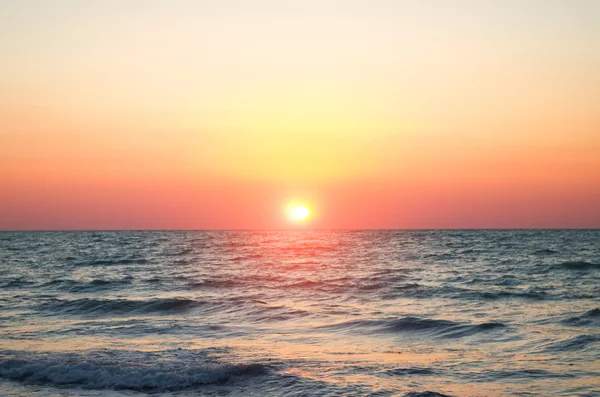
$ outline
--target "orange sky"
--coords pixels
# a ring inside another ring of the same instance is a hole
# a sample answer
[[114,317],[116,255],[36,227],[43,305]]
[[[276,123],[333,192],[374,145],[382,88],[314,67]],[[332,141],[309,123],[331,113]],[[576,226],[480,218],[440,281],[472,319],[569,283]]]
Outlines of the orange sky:
[[312,212],[306,228],[521,228],[600,227],[600,13],[600,3],[587,0],[427,1],[275,1],[67,1],[8,0],[0,5],[0,229],[242,229],[296,227],[285,214],[284,205],[293,200],[308,204]]

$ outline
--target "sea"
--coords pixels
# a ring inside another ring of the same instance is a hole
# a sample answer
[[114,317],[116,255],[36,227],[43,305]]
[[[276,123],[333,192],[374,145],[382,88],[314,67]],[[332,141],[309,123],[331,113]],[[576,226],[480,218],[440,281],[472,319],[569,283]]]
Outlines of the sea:
[[0,232],[0,396],[12,396],[336,396],[464,397],[471,396],[600,396],[600,230],[362,230],[329,231],[294,230],[288,231],[154,231]]

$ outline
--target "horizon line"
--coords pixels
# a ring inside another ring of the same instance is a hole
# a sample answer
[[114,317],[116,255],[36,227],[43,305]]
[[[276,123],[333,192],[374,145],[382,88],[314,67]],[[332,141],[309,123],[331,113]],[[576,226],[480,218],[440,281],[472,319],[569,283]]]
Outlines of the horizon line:
[[520,227],[512,228],[509,227],[505,228],[294,228],[250,229],[246,228],[234,229],[141,229],[0,229],[0,233],[13,232],[193,232],[257,232],[274,231],[281,232],[312,231],[520,231],[562,231],[566,230],[583,231],[600,231],[600,227],[585,228],[567,227],[548,228],[524,227]]

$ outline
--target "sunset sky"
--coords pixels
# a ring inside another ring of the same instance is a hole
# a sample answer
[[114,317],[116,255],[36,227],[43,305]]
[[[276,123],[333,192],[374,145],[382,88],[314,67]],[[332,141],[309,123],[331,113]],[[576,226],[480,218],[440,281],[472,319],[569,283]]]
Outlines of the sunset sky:
[[427,1],[377,0],[254,0],[152,1],[3,0],[0,4],[0,229],[254,229],[298,227],[286,214],[286,206],[295,201],[311,209],[304,228],[600,228],[600,0]]

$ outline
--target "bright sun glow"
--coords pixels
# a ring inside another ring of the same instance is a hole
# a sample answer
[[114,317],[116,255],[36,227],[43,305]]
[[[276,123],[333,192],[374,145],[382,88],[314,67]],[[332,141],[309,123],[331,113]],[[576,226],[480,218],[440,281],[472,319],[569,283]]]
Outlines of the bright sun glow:
[[305,206],[292,206],[289,211],[290,215],[293,219],[297,219],[301,220],[305,219],[309,216],[310,212],[308,208]]

